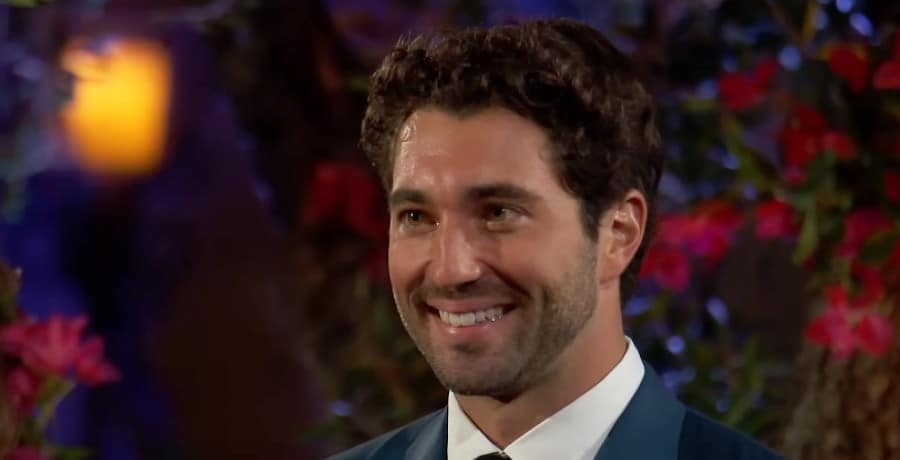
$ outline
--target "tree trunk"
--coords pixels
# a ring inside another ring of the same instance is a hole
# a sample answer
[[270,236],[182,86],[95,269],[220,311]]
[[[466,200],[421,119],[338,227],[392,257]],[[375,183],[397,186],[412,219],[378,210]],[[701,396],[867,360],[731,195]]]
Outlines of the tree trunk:
[[797,374],[801,380],[797,403],[784,433],[783,451],[790,459],[815,460],[879,460],[900,458],[900,283],[893,282],[882,311],[893,324],[894,336],[890,350],[880,358],[858,353],[846,360],[835,360],[822,348],[807,344],[799,357]]

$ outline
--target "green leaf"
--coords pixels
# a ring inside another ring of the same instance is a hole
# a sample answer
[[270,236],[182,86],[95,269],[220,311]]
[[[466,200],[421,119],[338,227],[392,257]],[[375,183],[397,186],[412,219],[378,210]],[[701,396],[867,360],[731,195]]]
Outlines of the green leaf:
[[21,284],[21,271],[10,267],[0,260],[0,324],[10,322],[16,319],[17,315],[16,309],[18,292]]
[[863,261],[876,264],[880,264],[885,262],[900,239],[900,233],[894,232],[881,233],[871,238],[862,248],[860,252],[860,256]]
[[715,99],[707,98],[695,98],[691,97],[684,100],[681,107],[685,112],[700,113],[712,112],[717,108],[718,104]]
[[59,404],[74,388],[75,384],[69,380],[55,375],[50,375],[47,379],[37,397],[37,404],[40,408],[37,423],[42,432],[48,426]]
[[83,460],[90,459],[95,457],[94,452],[90,449],[78,447],[65,447],[57,446],[51,448],[52,454],[52,458],[55,460]]
[[817,214],[815,209],[810,209],[805,214],[803,220],[803,224],[796,249],[793,256],[794,263],[801,264],[817,249],[819,241]]
[[3,2],[11,6],[16,7],[32,7],[37,6],[38,0],[4,0]]
[[739,121],[734,117],[726,114],[722,119],[721,125],[723,138],[726,148],[736,156],[739,162],[738,171],[738,177],[743,180],[752,184],[758,189],[763,190],[770,188],[768,179],[756,154],[745,145],[743,138],[743,129]]

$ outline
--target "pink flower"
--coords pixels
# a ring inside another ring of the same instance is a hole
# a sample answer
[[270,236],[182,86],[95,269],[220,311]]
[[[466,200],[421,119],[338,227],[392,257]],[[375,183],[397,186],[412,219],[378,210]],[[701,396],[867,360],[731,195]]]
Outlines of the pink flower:
[[669,215],[660,217],[657,239],[660,243],[675,248],[682,248],[690,254],[701,258],[707,266],[715,265],[727,251],[730,247],[733,236],[742,223],[742,219],[740,215],[731,203],[725,200],[710,200],[699,205],[689,214]]
[[844,358],[853,353],[857,348],[874,355],[881,355],[887,350],[892,339],[893,330],[890,324],[884,317],[865,307],[871,303],[858,297],[848,301],[846,292],[841,285],[832,285],[824,290],[828,305],[824,312],[810,323],[805,332],[805,336],[810,342],[831,348],[834,358]]
[[16,367],[11,370],[7,376],[6,383],[7,390],[11,398],[11,402],[16,409],[18,414],[23,415],[28,413],[33,409],[36,398],[43,384],[43,380],[25,367]]
[[834,74],[844,79],[853,92],[860,92],[865,88],[868,76],[868,56],[864,49],[857,46],[846,44],[839,44],[832,47],[828,55],[828,63],[831,70]]
[[683,291],[690,281],[690,263],[687,257],[678,249],[665,245],[653,245],[648,250],[643,262],[640,273],[640,277],[653,279],[660,287],[675,291]]
[[758,204],[754,211],[756,222],[755,232],[757,237],[761,239],[772,239],[795,236],[797,232],[797,225],[794,211],[791,205],[779,200],[771,200]]
[[22,354],[35,328],[34,322],[28,319],[24,319],[19,321],[0,327],[0,348],[14,356],[21,357]]
[[722,258],[730,246],[734,234],[743,222],[740,215],[731,203],[725,200],[710,200],[699,205],[692,216],[693,221],[691,230],[685,237],[685,246],[689,252],[703,259],[707,267],[714,265]]
[[32,329],[25,348],[22,353],[22,360],[31,368],[37,371],[63,375],[74,363],[79,354],[82,334],[87,322],[87,318],[83,316],[68,319],[58,315],[52,315],[46,323],[35,323]]
[[7,454],[6,460],[47,460],[48,458],[41,453],[41,451],[36,448],[29,446],[20,446],[15,448]]
[[830,348],[834,357],[839,359],[847,357],[855,351],[859,344],[857,335],[852,332],[849,317],[849,311],[845,309],[829,307],[809,324],[806,329],[804,335],[810,342]]
[[844,224],[844,237],[837,249],[837,255],[843,257],[855,257],[861,247],[868,242],[871,237],[881,232],[892,229],[894,225],[889,216],[882,209],[864,209],[851,212],[846,218]]
[[856,154],[857,149],[855,143],[851,137],[845,133],[840,131],[829,131],[822,136],[821,144],[823,149],[833,151],[839,159],[844,160],[852,159]]
[[82,346],[75,363],[75,369],[79,378],[89,386],[94,386],[117,381],[121,378],[118,370],[103,358],[104,350],[104,344],[102,339],[98,337],[93,337],[85,342]]
[[857,339],[860,348],[867,353],[877,356],[883,355],[888,349],[892,340],[893,328],[886,318],[874,312],[865,312],[857,324],[853,331]]
[[894,203],[900,203],[900,173],[896,172],[885,172],[883,178],[884,192],[887,199]]

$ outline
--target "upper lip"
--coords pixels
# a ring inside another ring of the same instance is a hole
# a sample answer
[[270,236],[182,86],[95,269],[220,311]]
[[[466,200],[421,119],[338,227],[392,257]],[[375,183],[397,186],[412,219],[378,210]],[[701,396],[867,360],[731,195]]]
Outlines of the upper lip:
[[428,306],[442,311],[456,314],[480,311],[495,308],[502,307],[510,303],[507,299],[487,298],[473,298],[471,299],[458,300],[438,299],[427,299],[426,302]]

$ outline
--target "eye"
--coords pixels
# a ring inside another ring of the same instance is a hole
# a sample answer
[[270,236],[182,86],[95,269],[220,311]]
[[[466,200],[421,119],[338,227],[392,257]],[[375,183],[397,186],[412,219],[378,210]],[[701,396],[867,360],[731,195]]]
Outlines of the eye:
[[421,222],[423,219],[423,212],[416,210],[410,210],[401,212],[400,217],[401,222],[414,225]]
[[501,206],[489,206],[487,212],[489,220],[495,220],[493,221],[504,220],[510,218],[514,212],[514,211],[509,208]]
[[404,210],[397,213],[397,220],[401,229],[408,230],[422,230],[434,224],[433,220],[424,211],[412,209],[410,210]]
[[489,228],[498,229],[505,229],[519,220],[523,215],[521,212],[514,208],[502,205],[488,205],[485,210],[484,218]]

